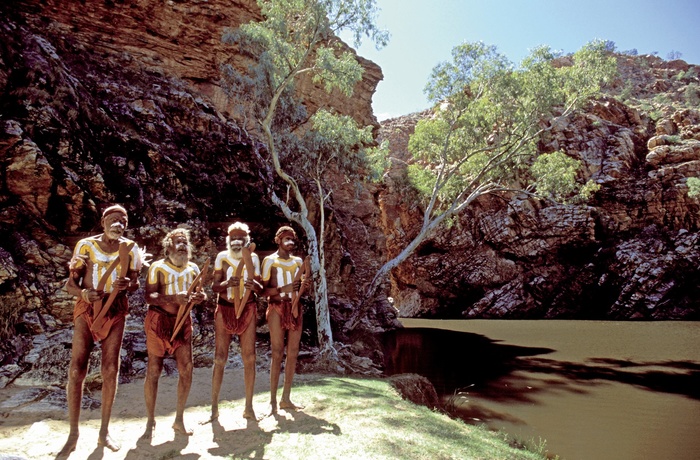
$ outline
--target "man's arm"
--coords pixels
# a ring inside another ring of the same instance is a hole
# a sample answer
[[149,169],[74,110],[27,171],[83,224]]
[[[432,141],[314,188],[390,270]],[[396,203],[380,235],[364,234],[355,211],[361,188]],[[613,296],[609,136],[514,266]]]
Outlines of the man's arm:
[[240,281],[239,277],[234,276],[228,279],[224,279],[224,274],[223,270],[216,270],[213,275],[212,290],[216,293],[220,293],[225,291],[229,287],[238,285]]

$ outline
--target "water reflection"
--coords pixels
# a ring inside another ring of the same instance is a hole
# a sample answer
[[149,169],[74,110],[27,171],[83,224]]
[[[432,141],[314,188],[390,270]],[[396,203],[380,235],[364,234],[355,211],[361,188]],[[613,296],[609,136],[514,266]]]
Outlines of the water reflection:
[[430,328],[407,328],[387,332],[384,337],[385,372],[389,375],[404,373],[416,373],[424,376],[432,382],[439,396],[450,395],[464,387],[479,385],[504,375],[510,374],[518,364],[518,358],[551,353],[553,349],[537,347],[525,347],[498,343],[482,335],[472,333]]
[[700,323],[682,322],[639,323],[625,322],[458,320],[453,321],[403,320],[409,327],[385,335],[385,367],[388,374],[412,372],[427,376],[445,401],[457,402],[458,413],[463,419],[486,424],[524,441],[546,439],[549,452],[565,460],[588,459],[643,459],[656,458],[695,459],[700,449],[700,336]]

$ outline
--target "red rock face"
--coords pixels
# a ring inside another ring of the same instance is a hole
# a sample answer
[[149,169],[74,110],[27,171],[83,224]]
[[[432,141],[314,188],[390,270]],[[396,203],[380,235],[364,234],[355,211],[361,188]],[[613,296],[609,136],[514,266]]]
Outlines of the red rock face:
[[[419,316],[485,318],[654,318],[697,319],[700,315],[698,292],[700,252],[700,208],[698,199],[688,197],[687,177],[700,177],[700,113],[686,95],[698,84],[697,67],[647,56],[619,56],[621,79],[609,90],[612,95],[621,95],[624,88],[634,88],[627,104],[609,96],[591,104],[584,112],[556,121],[540,145],[541,152],[563,151],[582,162],[582,181],[594,180],[603,187],[587,206],[552,206],[539,202],[514,200],[506,205],[500,200],[481,199],[465,212],[451,228],[443,228],[421,246],[413,256],[393,272],[391,295],[403,316]],[[388,140],[395,161],[379,199],[388,257],[394,257],[414,236],[422,218],[422,211],[406,189],[404,170],[410,159],[406,144],[417,122],[426,112],[383,122],[379,139]],[[657,101],[653,119],[647,110],[650,101]]]
[[[221,113],[232,112],[229,101],[219,84],[221,64],[232,63],[243,70],[247,64],[245,58],[232,52],[231,47],[222,43],[222,35],[226,29],[235,28],[245,23],[261,19],[260,12],[255,0],[212,0],[205,2],[190,2],[135,0],[125,2],[90,0],[78,2],[25,0],[14,5],[34,27],[48,26],[77,44],[97,53],[128,53],[153,72],[167,74],[185,81],[210,100]],[[308,80],[299,84],[299,92],[311,114],[320,106],[331,106],[343,114],[353,115],[362,126],[377,124],[371,108],[371,97],[383,76],[379,67],[369,60],[358,58],[365,68],[363,80],[358,83],[351,98],[337,92],[329,94]]]
[[[123,202],[131,212],[130,235],[157,254],[163,230],[182,223],[192,226],[200,260],[221,248],[225,234],[220,230],[236,218],[250,223],[260,250],[272,250],[274,229],[285,220],[267,196],[273,178],[265,172],[260,142],[232,118],[236,102],[228,99],[220,85],[220,65],[231,62],[243,69],[248,63],[220,41],[224,30],[261,17],[255,1],[214,0],[205,2],[138,1],[116,2],[92,0],[76,2],[26,0],[1,5],[0,24],[4,40],[0,48],[0,85],[3,113],[0,129],[0,157],[3,163],[0,230],[0,275],[6,294],[16,298],[24,313],[42,305],[44,312],[68,324],[71,319],[72,299],[61,291],[72,246],[80,236],[98,232],[99,211],[105,203]],[[359,191],[340,176],[333,195],[338,211],[327,219],[328,271],[330,291],[336,301],[344,304],[357,297],[376,260],[376,244],[357,241],[350,234],[363,234],[371,243],[380,240],[373,200],[368,190]],[[353,116],[361,125],[377,125],[371,107],[371,96],[382,75],[378,65],[359,57],[366,70],[352,97],[327,92],[308,81],[301,81],[298,92],[310,112],[323,105]]]

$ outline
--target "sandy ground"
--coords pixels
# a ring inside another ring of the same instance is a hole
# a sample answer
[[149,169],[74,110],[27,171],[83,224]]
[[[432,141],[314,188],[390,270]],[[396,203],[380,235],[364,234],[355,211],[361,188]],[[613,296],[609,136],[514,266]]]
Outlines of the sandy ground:
[[[201,368],[194,371],[193,383],[185,414],[185,425],[194,432],[192,436],[176,435],[172,428],[176,400],[177,376],[161,376],[156,408],[157,425],[151,442],[138,441],[145,428],[145,410],[142,380],[120,385],[114,406],[110,426],[111,437],[122,446],[117,453],[97,446],[100,410],[83,410],[81,414],[81,431],[77,449],[69,459],[194,459],[235,458],[237,452],[250,451],[252,445],[276,429],[278,421],[275,417],[265,417],[269,412],[269,373],[257,372],[254,406],[259,422],[243,419],[244,386],[242,369],[226,370],[221,394],[219,423],[208,423],[210,413],[211,369]],[[9,411],[0,409],[0,460],[19,459],[54,459],[65,442],[69,431],[66,411],[50,405],[43,411],[40,402],[28,407],[20,407]],[[10,388],[0,391],[15,392],[22,389]]]

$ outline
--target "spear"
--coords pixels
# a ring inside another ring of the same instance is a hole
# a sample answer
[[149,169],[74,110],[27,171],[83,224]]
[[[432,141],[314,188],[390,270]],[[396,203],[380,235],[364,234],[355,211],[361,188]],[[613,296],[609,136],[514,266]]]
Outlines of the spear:
[[[311,275],[309,256],[306,256],[302,265],[295,275],[295,281],[308,279]],[[304,284],[302,284],[299,291],[292,293],[292,313],[295,319],[297,318],[299,313],[299,303],[301,296],[304,292]]]
[[[251,243],[248,247],[242,247],[242,256],[243,264],[245,267],[248,279],[253,279],[255,275],[255,268],[253,263],[251,254],[255,249],[255,243]],[[236,319],[240,318],[243,310],[251,294],[251,289],[244,287],[244,292],[240,302],[234,302]],[[236,294],[235,296],[236,300],[238,298]]]
[[[134,242],[130,243],[122,242],[119,245],[118,257],[112,262],[98,283],[97,290],[102,291],[111,273],[115,270],[117,265],[120,265],[120,277],[127,277],[129,266],[129,254],[135,244]],[[102,321],[118,294],[118,290],[113,289],[104,305],[102,305],[102,298],[96,302],[93,307],[93,323],[91,329],[93,332],[99,330],[102,326]]]
[[[185,323],[194,304],[190,299],[187,303],[180,306],[177,314],[175,327],[172,335],[170,341],[173,342],[178,333]],[[199,292],[204,280],[208,274],[210,263],[210,257],[205,262],[201,271],[194,279],[187,292],[188,299],[194,292]]]

